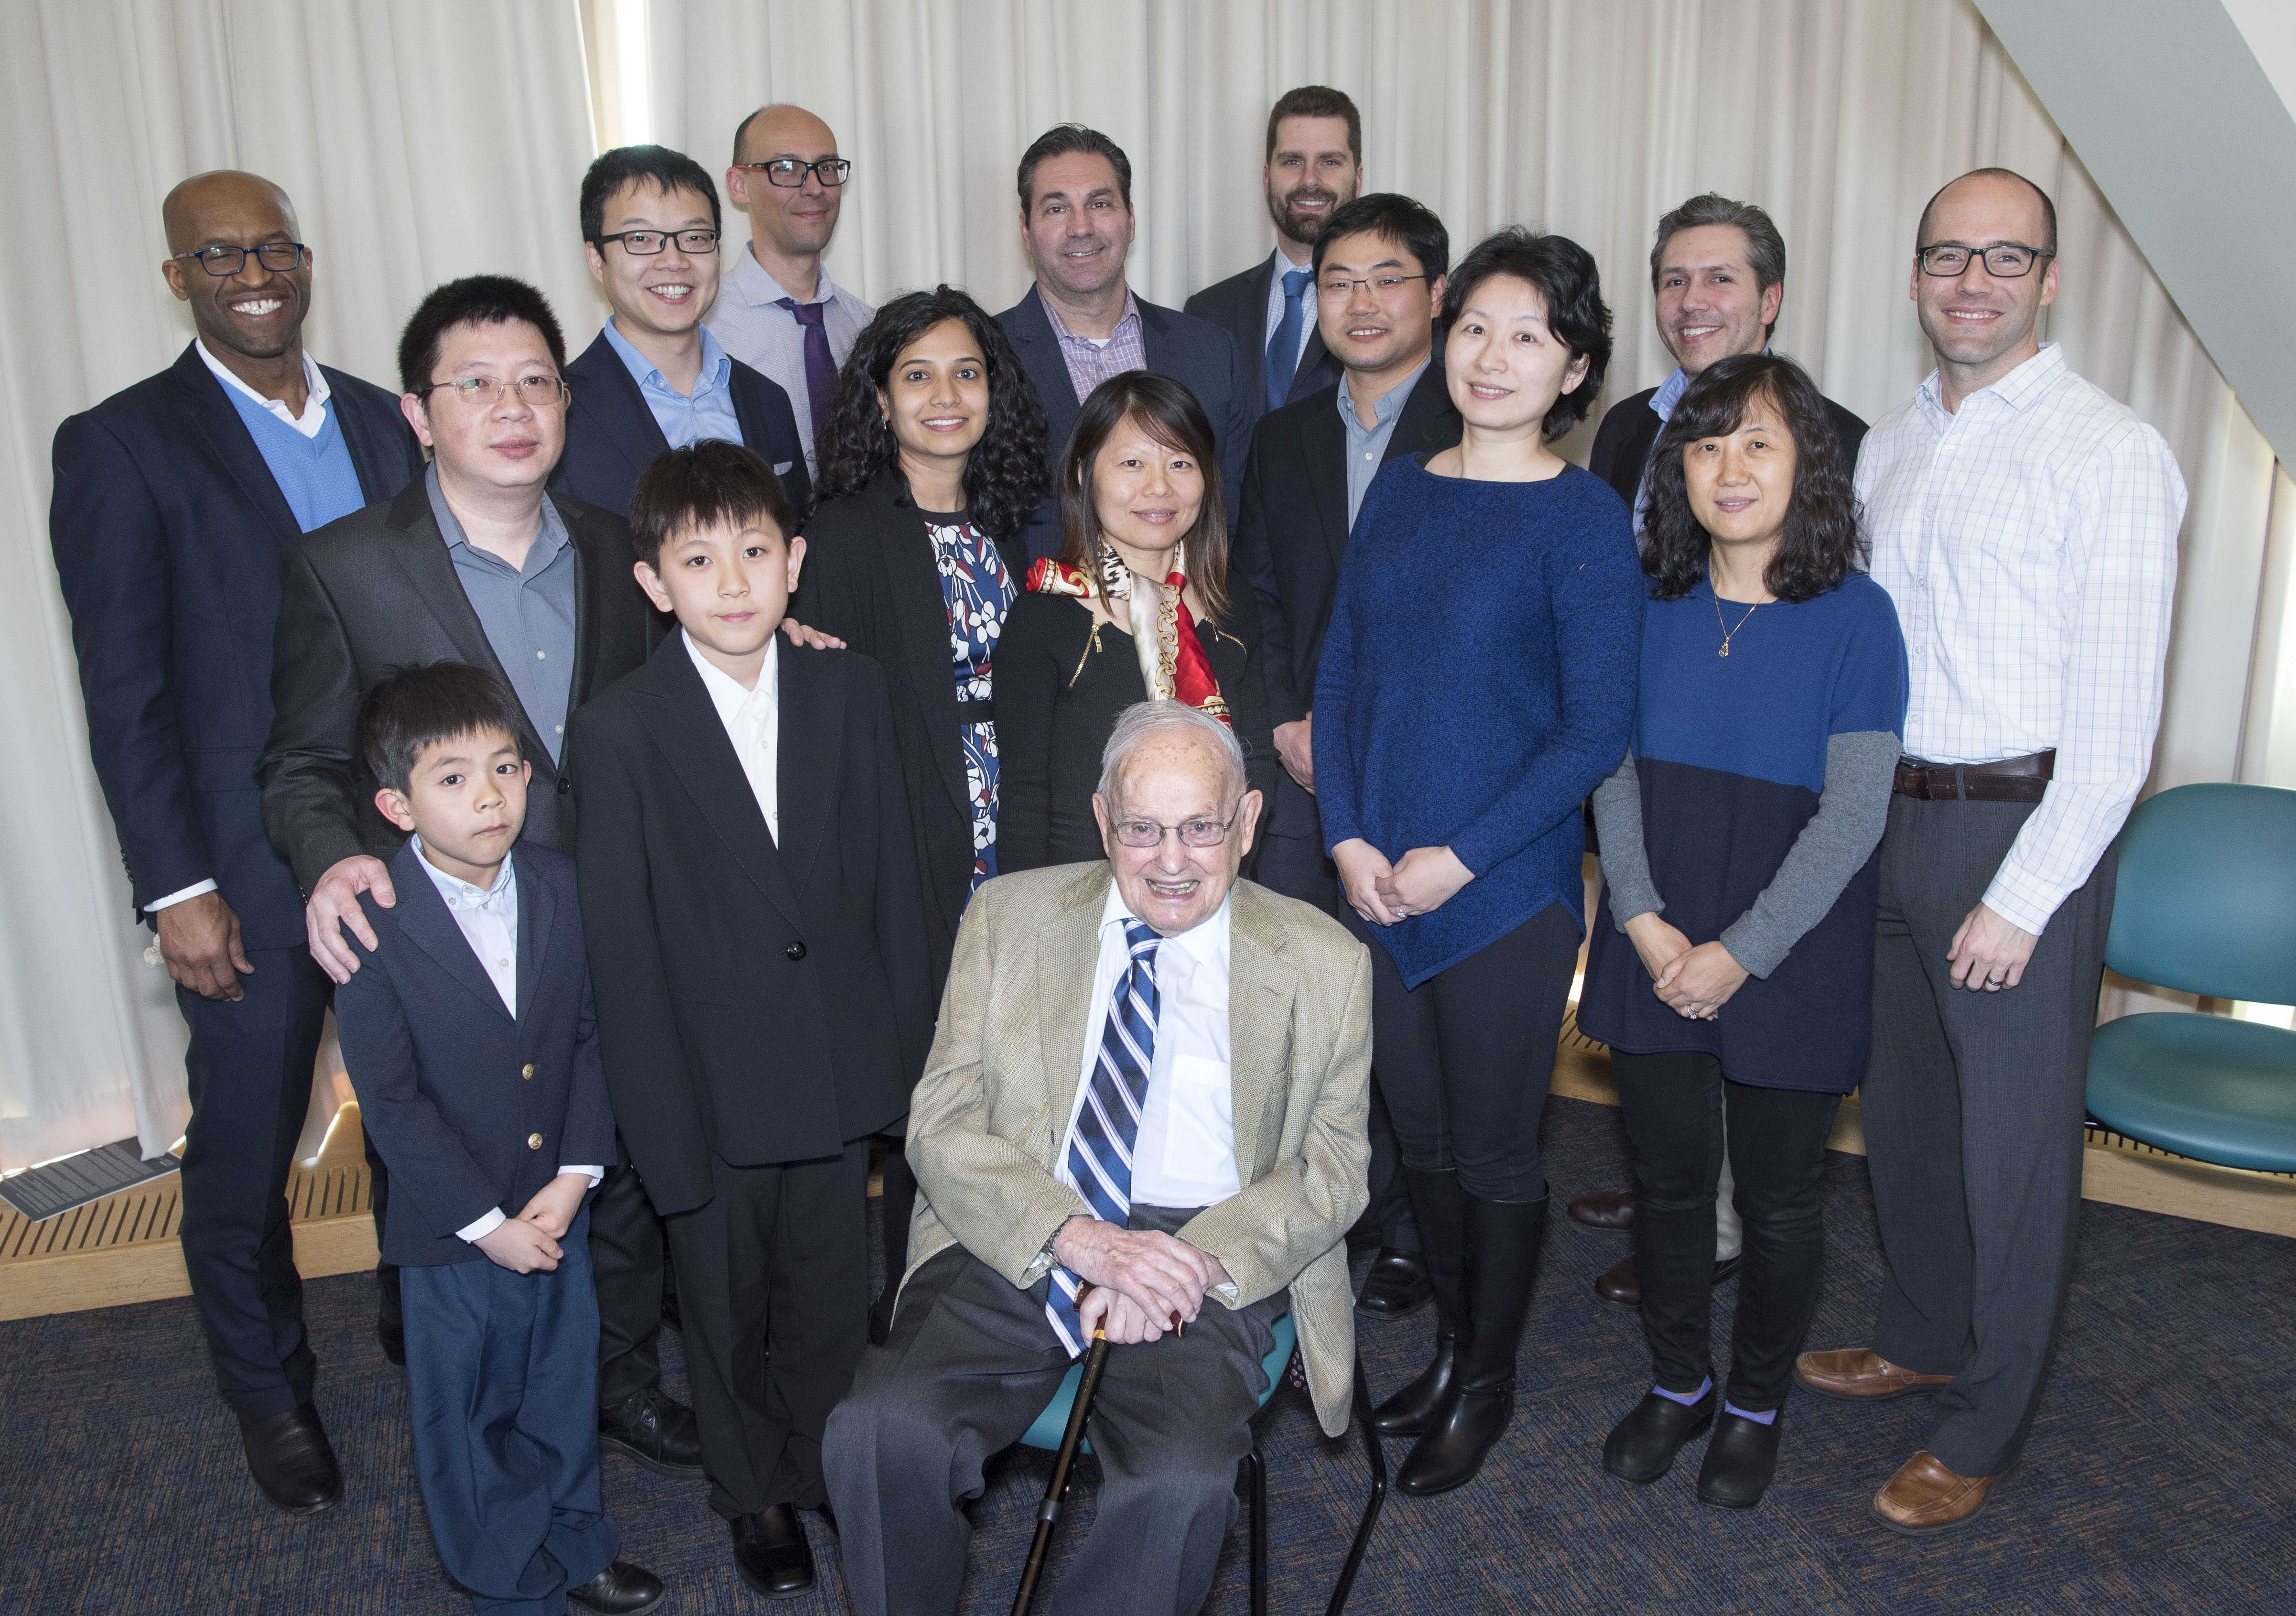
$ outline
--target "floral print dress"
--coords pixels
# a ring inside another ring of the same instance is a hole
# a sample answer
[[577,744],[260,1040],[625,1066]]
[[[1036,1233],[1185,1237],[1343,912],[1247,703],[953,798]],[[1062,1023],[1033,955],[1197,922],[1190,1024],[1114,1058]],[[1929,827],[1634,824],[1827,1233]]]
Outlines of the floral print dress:
[[[947,611],[956,694],[962,702],[988,702],[993,697],[992,665],[996,642],[1018,588],[994,543],[963,519],[951,521],[927,515],[927,530],[933,545]],[[974,851],[973,889],[996,874],[996,825],[998,758],[994,722],[976,722],[959,727],[972,816]]]

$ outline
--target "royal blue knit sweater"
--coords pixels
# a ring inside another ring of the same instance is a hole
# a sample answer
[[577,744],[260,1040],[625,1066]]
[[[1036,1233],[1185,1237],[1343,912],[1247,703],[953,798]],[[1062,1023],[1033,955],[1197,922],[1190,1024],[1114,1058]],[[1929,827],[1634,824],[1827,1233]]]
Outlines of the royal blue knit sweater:
[[1476,877],[1435,911],[1373,931],[1411,988],[1501,938],[1552,903],[1562,903],[1584,928],[1582,801],[1625,758],[1635,707],[1641,630],[1647,592],[1626,506],[1603,480],[1574,466],[1546,482],[1508,483],[1437,477],[1409,455],[1382,467],[1365,496],[1347,552],[1322,654],[1313,710],[1316,785],[1326,849],[1358,836],[1394,860],[1414,847],[1447,845]]

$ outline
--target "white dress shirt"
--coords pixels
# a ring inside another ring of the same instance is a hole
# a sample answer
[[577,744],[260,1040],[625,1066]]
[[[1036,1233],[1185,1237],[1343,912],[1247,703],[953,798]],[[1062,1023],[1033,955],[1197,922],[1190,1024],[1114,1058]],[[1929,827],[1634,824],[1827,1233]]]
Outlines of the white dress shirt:
[[731,742],[772,838],[778,847],[777,773],[778,718],[777,693],[777,631],[768,641],[766,655],[754,689],[746,689],[701,653],[690,636],[681,629],[681,636]]
[[776,306],[780,298],[825,304],[824,326],[833,358],[840,367],[875,310],[854,294],[837,286],[822,267],[813,299],[797,299],[757,262],[751,244],[745,242],[704,321],[728,354],[773,380],[789,395],[810,474],[818,469],[813,437],[811,403],[804,360],[804,330],[791,312]]
[[[484,890],[444,872],[430,860],[418,836],[412,838],[424,871],[448,907],[464,938],[511,1014],[515,1018],[518,913],[516,884],[512,871],[513,854],[506,854],[492,886]],[[459,1237],[474,1243],[507,1221],[507,1216],[496,1207],[456,1232]],[[559,1174],[585,1173],[594,1187],[603,1179],[603,1166],[560,1164]]]
[[[1133,1152],[1130,1203],[1186,1210],[1209,1206],[1238,1194],[1242,1186],[1234,1156],[1229,1011],[1231,905],[1226,900],[1212,917],[1188,931],[1164,939],[1154,957],[1160,1009],[1148,1093]],[[1097,1062],[1111,997],[1131,964],[1124,922],[1136,918],[1112,882],[1099,924],[1100,945],[1093,993],[1088,1004],[1083,1064],[1068,1127],[1072,1133]]]
[[1855,480],[1872,543],[1872,574],[1891,595],[1905,634],[1912,679],[1904,745],[1908,755],[1934,763],[1987,763],[2055,749],[2053,778],[1993,879],[1983,902],[2013,925],[2038,934],[2117,834],[2148,772],[2159,720],[2185,486],[2165,440],[2124,406],[2070,371],[2054,342],[1947,414],[1932,372],[1911,401],[1878,422],[1863,441]]

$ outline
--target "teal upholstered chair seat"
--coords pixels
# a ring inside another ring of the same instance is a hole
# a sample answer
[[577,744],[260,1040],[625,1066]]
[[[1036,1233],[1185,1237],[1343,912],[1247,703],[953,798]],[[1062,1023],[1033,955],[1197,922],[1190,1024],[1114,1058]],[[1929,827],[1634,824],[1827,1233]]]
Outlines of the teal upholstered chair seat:
[[[1081,1359],[1071,1365],[1050,1402],[1021,1439],[1021,1445],[1050,1452],[1058,1451],[1081,1379],[1083,1365]],[[1263,1407],[1281,1381],[1296,1343],[1296,1329],[1288,1312],[1277,1320],[1274,1327],[1275,1346],[1262,1361],[1267,1384],[1259,1399]],[[1080,1453],[1092,1451],[1088,1440],[1079,1446]]]
[[2218,1164],[2278,1173],[2296,1172],[2296,1034],[2224,1016],[2148,1013],[2125,1017],[2097,1028],[2092,1045],[2087,1087],[2090,1113],[2120,1133],[2179,1154]]

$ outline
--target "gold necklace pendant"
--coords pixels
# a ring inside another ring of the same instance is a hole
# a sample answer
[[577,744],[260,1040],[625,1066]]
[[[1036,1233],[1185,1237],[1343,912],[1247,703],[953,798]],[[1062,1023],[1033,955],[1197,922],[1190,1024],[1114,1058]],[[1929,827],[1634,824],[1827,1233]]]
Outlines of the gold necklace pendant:
[[1718,594],[1712,597],[1717,614],[1718,625],[1723,630],[1723,641],[1718,655],[1726,659],[1730,653],[1730,642],[1734,634],[1743,628],[1760,603],[1751,605],[1735,627],[1726,625],[1722,615]]

